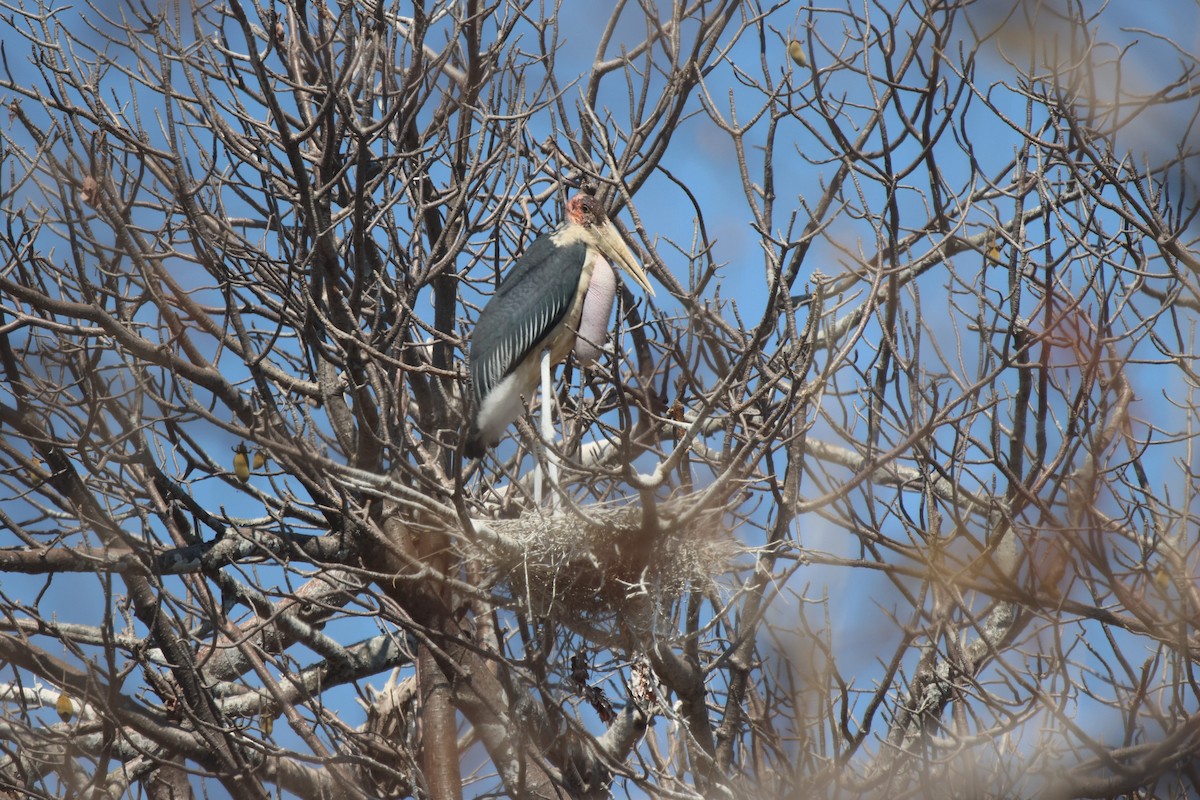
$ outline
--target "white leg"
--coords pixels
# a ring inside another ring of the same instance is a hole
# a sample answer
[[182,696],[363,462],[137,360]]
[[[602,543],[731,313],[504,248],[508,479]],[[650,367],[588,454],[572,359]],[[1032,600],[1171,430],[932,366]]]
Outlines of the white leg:
[[[549,482],[551,487],[549,504],[552,512],[556,509],[557,501],[555,492],[558,482],[558,466],[555,454],[550,450],[555,438],[555,433],[552,412],[553,401],[552,392],[550,351],[547,349],[542,352],[541,367],[542,401],[541,416],[541,431],[545,452]],[[537,500],[540,505],[540,496]]]

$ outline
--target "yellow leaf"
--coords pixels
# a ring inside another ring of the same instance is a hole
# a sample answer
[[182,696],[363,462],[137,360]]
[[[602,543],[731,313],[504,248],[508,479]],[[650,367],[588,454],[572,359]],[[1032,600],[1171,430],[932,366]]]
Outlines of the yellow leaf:
[[250,467],[247,448],[244,443],[239,443],[234,449],[235,453],[233,463],[234,473],[238,480],[245,483],[250,479]]
[[1164,565],[1160,563],[1155,567],[1152,575],[1155,585],[1162,591],[1167,591],[1172,584],[1172,580],[1170,574]]
[[64,722],[68,722],[73,718],[75,711],[74,705],[69,695],[64,692],[59,695],[55,707],[58,714]]
[[788,43],[788,53],[794,63],[799,67],[803,68],[807,66],[807,56],[801,43],[797,41],[793,40]]

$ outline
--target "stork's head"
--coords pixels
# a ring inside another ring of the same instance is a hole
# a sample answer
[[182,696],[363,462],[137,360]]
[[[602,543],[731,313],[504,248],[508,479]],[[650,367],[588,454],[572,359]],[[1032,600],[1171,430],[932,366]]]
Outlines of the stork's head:
[[645,273],[636,260],[633,254],[609,219],[603,205],[593,196],[581,193],[573,196],[567,204],[566,215],[568,223],[581,227],[592,244],[608,257],[611,263],[625,271],[652,297],[655,293]]

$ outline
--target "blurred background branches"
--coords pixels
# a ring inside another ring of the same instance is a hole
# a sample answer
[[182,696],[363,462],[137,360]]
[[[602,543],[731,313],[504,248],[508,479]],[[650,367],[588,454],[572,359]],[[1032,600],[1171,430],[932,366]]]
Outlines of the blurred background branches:
[[[16,797],[864,796],[1183,796],[1200,792],[1196,756],[1197,456],[1196,71],[1195,8],[1142,12],[1065,0],[768,6],[720,1],[590,7],[522,2],[90,4],[65,9],[29,0],[0,10],[0,567],[0,792]],[[554,381],[563,421],[554,503],[533,500],[545,453],[527,419],[481,461],[460,459],[467,414],[466,345],[475,320],[513,259],[561,219],[568,196],[594,190],[657,285],[655,298],[622,289],[605,354],[595,370],[567,361]]]

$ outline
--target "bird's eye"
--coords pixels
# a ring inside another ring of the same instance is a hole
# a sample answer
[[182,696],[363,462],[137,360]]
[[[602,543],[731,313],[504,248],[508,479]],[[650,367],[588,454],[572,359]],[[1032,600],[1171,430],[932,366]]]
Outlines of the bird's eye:
[[581,211],[584,218],[584,223],[590,225],[595,222],[596,212],[596,204],[593,198],[585,196],[580,203]]

